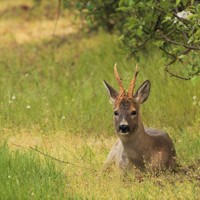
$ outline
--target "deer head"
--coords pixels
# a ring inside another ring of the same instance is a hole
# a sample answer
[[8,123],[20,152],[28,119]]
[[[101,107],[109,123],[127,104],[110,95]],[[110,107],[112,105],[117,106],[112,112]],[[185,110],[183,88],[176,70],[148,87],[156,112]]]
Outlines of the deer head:
[[136,92],[135,94],[134,92],[135,84],[137,76],[139,72],[138,67],[138,65],[136,65],[136,70],[134,74],[133,78],[130,83],[129,87],[127,91],[124,88],[121,80],[117,70],[116,64],[115,63],[114,70],[114,74],[117,81],[119,85],[120,91],[118,92],[111,86],[105,81],[104,80],[104,84],[107,90],[114,108],[114,121],[115,127],[117,134],[121,137],[127,136],[133,134],[137,130],[140,119],[139,110],[140,104],[141,104],[146,101],[149,95],[150,91],[150,81],[146,80],[139,88]]

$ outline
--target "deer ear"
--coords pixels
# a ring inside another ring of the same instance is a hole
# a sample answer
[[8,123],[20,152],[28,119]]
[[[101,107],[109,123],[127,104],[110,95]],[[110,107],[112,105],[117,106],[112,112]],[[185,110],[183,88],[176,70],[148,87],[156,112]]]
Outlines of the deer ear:
[[149,95],[150,91],[150,89],[151,85],[149,80],[146,80],[139,88],[135,94],[134,95],[135,100],[139,103],[141,104],[145,102],[147,99]]
[[113,105],[115,101],[115,100],[119,94],[118,93],[117,91],[104,80],[103,82],[105,87],[106,87],[107,90],[110,97],[110,101]]

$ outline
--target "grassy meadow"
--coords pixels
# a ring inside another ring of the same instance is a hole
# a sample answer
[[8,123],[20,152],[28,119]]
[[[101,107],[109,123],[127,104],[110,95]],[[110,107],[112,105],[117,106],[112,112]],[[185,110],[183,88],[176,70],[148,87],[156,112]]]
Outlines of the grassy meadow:
[[179,164],[188,169],[186,174],[181,171],[174,174],[166,172],[158,176],[140,172],[130,172],[124,178],[114,165],[110,171],[102,176],[101,169],[108,153],[116,139],[112,119],[112,107],[102,81],[106,80],[117,89],[117,84],[114,78],[113,71],[114,63],[118,62],[118,69],[124,81],[124,85],[128,85],[131,78],[137,61],[133,59],[127,59],[127,54],[119,46],[119,42],[117,37],[101,31],[97,33],[86,33],[83,20],[75,19],[76,12],[68,10],[64,11],[56,26],[56,1],[51,0],[52,7],[45,0],[42,6],[37,6],[35,1],[18,0],[14,1],[0,0],[0,118],[0,199],[153,199],[198,199],[200,191],[200,78],[196,81],[184,81],[172,78],[164,72],[164,64],[161,54],[153,49],[149,52],[141,54],[139,62],[140,70],[137,81],[137,88],[147,79],[151,81],[152,86],[149,98],[141,108],[142,118],[145,125],[168,131],[173,140],[176,148]]

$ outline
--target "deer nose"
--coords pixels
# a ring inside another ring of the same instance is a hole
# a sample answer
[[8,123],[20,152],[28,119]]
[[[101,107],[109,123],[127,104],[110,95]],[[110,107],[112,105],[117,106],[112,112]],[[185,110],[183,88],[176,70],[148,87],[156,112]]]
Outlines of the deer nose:
[[124,133],[130,132],[130,127],[126,124],[122,124],[120,125],[119,126],[119,131],[122,131],[120,132]]

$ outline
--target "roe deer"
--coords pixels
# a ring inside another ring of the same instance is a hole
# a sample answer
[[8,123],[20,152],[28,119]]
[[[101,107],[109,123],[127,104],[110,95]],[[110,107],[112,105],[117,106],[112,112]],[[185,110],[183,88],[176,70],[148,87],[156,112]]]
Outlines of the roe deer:
[[129,169],[132,165],[142,170],[149,168],[153,170],[167,169],[171,169],[173,170],[176,166],[176,153],[171,139],[166,132],[151,128],[144,128],[141,118],[140,111],[140,104],[144,103],[147,99],[149,95],[150,91],[150,81],[146,80],[139,88],[135,94],[133,92],[135,85],[136,78],[139,71],[136,64],[136,71],[132,80],[129,87],[128,91],[126,92],[123,86],[122,81],[120,78],[115,63],[114,70],[114,74],[117,81],[119,85],[120,89],[119,93],[104,80],[104,84],[109,93],[110,99],[114,107],[114,124],[118,139],[110,151],[107,158],[104,167],[105,170],[113,161],[122,169]]

